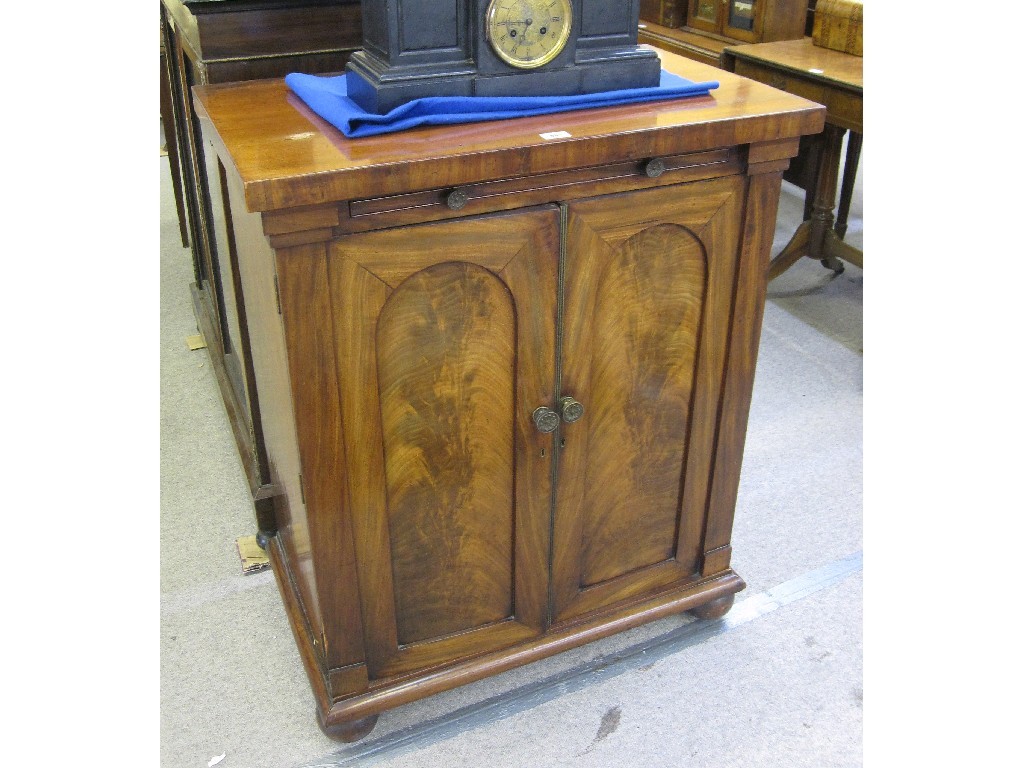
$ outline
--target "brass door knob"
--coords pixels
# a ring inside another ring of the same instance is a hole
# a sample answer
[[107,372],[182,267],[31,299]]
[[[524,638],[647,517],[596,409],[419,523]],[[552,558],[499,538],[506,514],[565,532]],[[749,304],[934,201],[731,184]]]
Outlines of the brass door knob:
[[566,423],[571,423],[576,421],[582,417],[584,413],[584,406],[578,401],[570,396],[565,396],[559,399],[559,406],[562,420]]
[[553,409],[544,406],[536,408],[532,415],[532,418],[538,431],[545,433],[553,432],[559,426],[559,416]]

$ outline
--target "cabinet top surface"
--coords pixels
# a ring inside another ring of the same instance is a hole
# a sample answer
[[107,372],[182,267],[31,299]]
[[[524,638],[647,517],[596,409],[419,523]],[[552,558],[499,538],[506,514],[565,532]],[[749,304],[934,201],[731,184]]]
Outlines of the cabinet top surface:
[[[721,86],[705,96],[455,126],[424,127],[390,135],[350,139],[318,117],[280,79],[195,87],[196,112],[203,122],[204,138],[211,141],[226,167],[236,169],[245,190],[246,203],[250,211],[263,211],[543,173],[756,142],[780,140],[820,131],[824,125],[825,107],[737,75],[659,50],[663,68],[695,82],[718,81]],[[570,137],[547,140],[541,134],[566,131]]]
[[801,39],[737,46],[724,49],[725,55],[757,63],[769,65],[773,68],[796,73],[808,78],[834,82],[851,90],[863,91],[863,59],[859,56],[815,45],[809,36]]

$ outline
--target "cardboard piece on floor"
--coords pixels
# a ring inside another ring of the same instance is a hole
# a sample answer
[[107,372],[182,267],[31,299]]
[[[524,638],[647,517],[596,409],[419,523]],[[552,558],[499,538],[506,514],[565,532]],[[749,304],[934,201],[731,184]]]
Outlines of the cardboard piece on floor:
[[269,556],[258,544],[254,535],[237,538],[236,544],[242,564],[242,570],[243,574],[258,572],[270,567],[270,563]]
[[193,351],[206,348],[207,346],[204,338],[201,334],[186,336],[186,342],[190,350]]

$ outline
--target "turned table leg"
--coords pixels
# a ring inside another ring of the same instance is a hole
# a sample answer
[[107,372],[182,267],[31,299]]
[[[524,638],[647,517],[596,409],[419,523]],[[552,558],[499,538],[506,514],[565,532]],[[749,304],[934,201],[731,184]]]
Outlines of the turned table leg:
[[849,213],[862,145],[863,135],[851,130],[848,139],[841,191],[836,217],[835,231],[841,239],[845,237]]
[[769,264],[768,279],[774,279],[804,256],[820,260],[823,265],[837,273],[841,273],[845,267],[840,259],[862,266],[862,255],[859,250],[843,242],[833,228],[835,217],[833,210],[835,205],[838,171],[844,133],[846,129],[827,123],[824,130],[824,139],[814,201],[810,219],[801,223],[790,242]]
[[837,126],[826,124],[824,131],[824,142],[820,170],[811,217],[807,256],[819,259],[823,265],[837,273],[841,273],[846,268],[839,260],[828,253],[825,243],[829,232],[833,231],[835,202],[842,143],[846,130]]

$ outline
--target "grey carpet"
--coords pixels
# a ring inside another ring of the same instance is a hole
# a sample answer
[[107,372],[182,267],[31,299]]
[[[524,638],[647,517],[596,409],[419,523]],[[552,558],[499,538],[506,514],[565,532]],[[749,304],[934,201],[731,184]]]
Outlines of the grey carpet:
[[[753,616],[704,638],[685,616],[668,618],[535,664],[389,711],[363,743],[342,746],[323,737],[314,721],[312,696],[271,573],[242,576],[234,540],[256,531],[249,496],[206,351],[188,351],[184,338],[197,332],[190,300],[191,254],[180,245],[167,160],[161,156],[161,526],[160,749],[163,768],[207,766],[211,758],[225,753],[221,768],[296,768],[315,765],[456,766],[715,766],[856,766],[862,764],[862,582],[859,564],[787,601],[773,601],[774,591],[858,560],[862,545],[862,271],[851,266],[838,278],[806,258],[770,285],[733,537],[734,567],[748,583],[731,614]],[[774,251],[780,250],[802,217],[802,192],[784,183]],[[862,190],[858,178],[847,241],[862,247]],[[660,647],[650,663],[638,663],[636,653]]]

